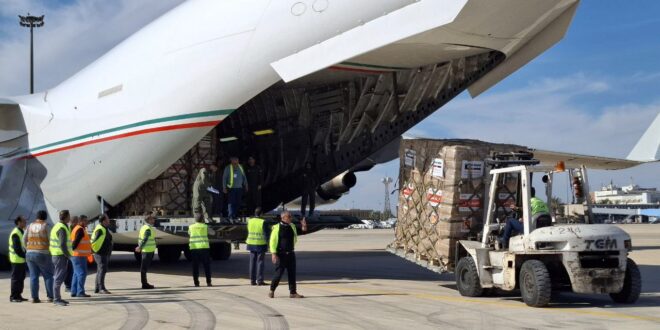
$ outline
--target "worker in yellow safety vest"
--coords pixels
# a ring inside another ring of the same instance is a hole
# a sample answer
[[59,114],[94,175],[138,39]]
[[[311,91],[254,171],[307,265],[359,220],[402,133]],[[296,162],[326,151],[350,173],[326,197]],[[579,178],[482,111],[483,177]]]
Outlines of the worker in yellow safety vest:
[[210,247],[208,235],[208,225],[204,222],[205,220],[202,214],[196,214],[196,222],[188,227],[189,241],[189,249],[191,253],[193,272],[193,279],[195,287],[199,287],[199,264],[202,263],[205,273],[207,287],[212,287],[210,264]]
[[71,244],[73,252],[71,260],[73,265],[74,272],[71,287],[71,297],[91,297],[85,291],[85,284],[87,276],[87,267],[88,257],[90,257],[92,252],[92,248],[89,235],[87,231],[88,219],[86,215],[80,215],[78,224],[73,229],[71,236]]
[[10,302],[19,302],[28,301],[22,295],[24,288],[24,282],[26,275],[26,252],[25,245],[23,241],[23,235],[26,224],[26,219],[19,215],[14,221],[15,227],[11,232],[9,236],[8,242],[9,260],[12,266],[11,279],[11,283]]
[[255,216],[247,220],[247,227],[248,235],[246,240],[247,250],[250,251],[250,263],[249,268],[251,285],[256,286],[254,285],[262,286],[267,285],[264,281],[265,255],[268,248],[268,235],[270,230],[269,223],[259,216],[261,216],[261,210],[258,206],[255,211]]
[[107,214],[103,214],[100,219],[100,221],[94,229],[92,237],[92,250],[94,254],[94,259],[97,265],[97,269],[95,283],[95,293],[106,294],[110,294],[105,285],[105,277],[108,270],[109,260],[113,246],[112,235],[108,229],[110,222]]
[[[303,298],[305,297],[297,293],[296,282],[296,259],[294,250],[298,235],[296,227],[292,222],[292,216],[290,212],[284,211],[281,215],[281,222],[273,226],[270,236],[269,245],[269,249],[272,255],[272,261],[276,266],[275,273],[270,286],[269,298],[274,298],[274,293],[279,283],[284,271],[287,270],[287,274],[290,294],[290,298]],[[304,218],[301,221],[303,233],[307,231],[307,224]]]
[[156,248],[155,231],[153,226],[155,222],[155,218],[149,211],[145,215],[144,224],[140,229],[138,241],[138,248],[137,246],[134,252],[141,253],[141,269],[140,267],[141,277],[142,289],[152,289],[155,287],[147,282],[147,275],[148,269],[153,259]]
[[70,221],[70,214],[68,210],[62,210],[59,214],[60,221],[53,227],[50,233],[50,240],[49,247],[52,258],[52,262],[54,266],[54,281],[53,286],[54,304],[60,306],[64,306],[68,305],[68,301],[62,299],[60,291],[61,287],[65,280],[67,271],[67,265],[68,261],[71,257],[72,249],[72,243],[70,239],[71,233],[68,225]]
[[239,162],[238,157],[230,157],[231,162],[225,169],[223,175],[223,181],[224,193],[228,195],[228,211],[229,221],[233,223],[237,220],[239,208],[240,210],[243,191],[248,192],[248,183],[243,169]]

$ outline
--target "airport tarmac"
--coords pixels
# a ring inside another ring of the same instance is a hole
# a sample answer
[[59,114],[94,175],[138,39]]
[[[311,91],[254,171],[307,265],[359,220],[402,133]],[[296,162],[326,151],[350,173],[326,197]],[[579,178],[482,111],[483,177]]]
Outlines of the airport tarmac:
[[[139,270],[131,254],[116,254],[113,258],[107,280],[108,289],[114,294],[83,299],[71,298],[69,307],[57,307],[50,304],[8,303],[9,272],[0,272],[0,291],[8,298],[0,302],[0,329],[179,329],[183,328],[202,329],[309,329],[431,329],[570,328],[593,329],[660,329],[660,225],[623,225],[633,237],[634,250],[631,257],[640,265],[643,278],[643,294],[636,305],[614,305],[608,296],[560,294],[549,308],[528,308],[517,295],[479,298],[462,298],[456,290],[452,273],[439,275],[386,252],[384,248],[393,238],[392,230],[326,230],[302,237],[297,247],[299,291],[306,299],[289,299],[285,282],[278,288],[275,299],[267,299],[268,287],[251,287],[247,278],[247,252],[237,250],[229,261],[213,263],[214,287],[193,287],[190,272],[190,264],[184,260],[174,264],[154,263],[149,277],[156,290],[139,290]],[[86,285],[90,292],[93,287],[94,273],[92,269]],[[269,261],[266,273],[268,278],[273,268]],[[24,297],[29,297],[29,285],[27,279]],[[43,286],[40,297],[45,298]]]

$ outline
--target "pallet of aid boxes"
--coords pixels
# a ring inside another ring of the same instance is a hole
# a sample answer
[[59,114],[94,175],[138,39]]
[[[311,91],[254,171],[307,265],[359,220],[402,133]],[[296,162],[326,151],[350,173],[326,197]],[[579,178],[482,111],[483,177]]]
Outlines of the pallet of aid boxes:
[[[484,161],[494,152],[513,152],[527,149],[519,146],[489,143],[473,140],[447,140],[413,139],[402,141],[400,148],[400,188],[398,219],[393,246],[398,250],[404,250],[400,254],[413,255],[417,262],[444,269],[453,269],[455,247],[458,240],[474,237],[480,232],[483,221],[484,195],[489,174]],[[503,199],[501,203],[515,199],[516,181],[508,180],[503,187],[498,188],[498,195]]]

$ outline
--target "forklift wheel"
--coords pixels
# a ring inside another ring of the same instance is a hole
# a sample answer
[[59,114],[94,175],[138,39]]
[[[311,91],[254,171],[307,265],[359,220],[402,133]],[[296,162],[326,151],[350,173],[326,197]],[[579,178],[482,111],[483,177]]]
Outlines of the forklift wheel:
[[483,296],[483,289],[481,286],[476,266],[472,257],[470,256],[466,256],[460,259],[456,267],[455,275],[456,277],[456,284],[459,291],[462,296],[475,297]]
[[529,260],[524,262],[520,271],[519,280],[520,289],[523,301],[529,306],[536,307],[542,307],[547,305],[550,301],[551,297],[552,285],[549,273],[545,265],[540,260]]
[[628,258],[626,268],[624,283],[622,290],[618,293],[610,293],[610,296],[614,302],[618,303],[631,304],[636,302],[640,295],[641,291],[641,275],[638,267],[632,259]]

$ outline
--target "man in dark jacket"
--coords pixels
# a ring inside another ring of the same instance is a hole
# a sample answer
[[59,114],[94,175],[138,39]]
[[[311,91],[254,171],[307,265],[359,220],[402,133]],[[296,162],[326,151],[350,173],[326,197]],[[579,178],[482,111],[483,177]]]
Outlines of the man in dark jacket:
[[247,179],[248,185],[251,189],[247,192],[248,206],[248,213],[253,215],[257,208],[261,208],[261,192],[263,181],[263,171],[261,167],[256,164],[256,159],[251,156],[248,159],[248,165],[245,170],[245,174]]
[[28,301],[22,295],[24,288],[24,282],[26,275],[26,253],[25,246],[23,242],[23,235],[26,225],[26,219],[19,215],[14,221],[16,226],[10,234],[9,241],[9,257],[12,268],[11,277],[11,285],[10,302],[19,302]]
[[110,293],[105,286],[105,277],[108,270],[109,261],[113,247],[112,235],[108,227],[109,227],[110,221],[107,214],[103,214],[92,235],[91,243],[95,261],[97,265],[97,270],[95,284],[95,293],[99,294],[110,294]]
[[[275,273],[270,286],[269,298],[274,298],[274,292],[278,285],[285,270],[287,270],[287,275],[290,294],[290,298],[303,298],[305,297],[297,293],[296,278],[296,259],[294,249],[297,242],[297,231],[296,227],[292,222],[291,212],[285,211],[281,215],[281,222],[273,226],[270,234],[269,245],[269,249],[272,255],[272,261],[276,266]],[[304,218],[301,222],[303,232],[307,232],[307,224]]]
[[[71,287],[74,270],[73,268],[73,264],[71,260],[70,259],[67,263],[67,273],[64,284],[65,286],[65,292],[69,292],[71,291]],[[72,231],[74,227],[78,224],[79,220],[79,216],[73,216],[68,226],[69,226],[69,230]]]

